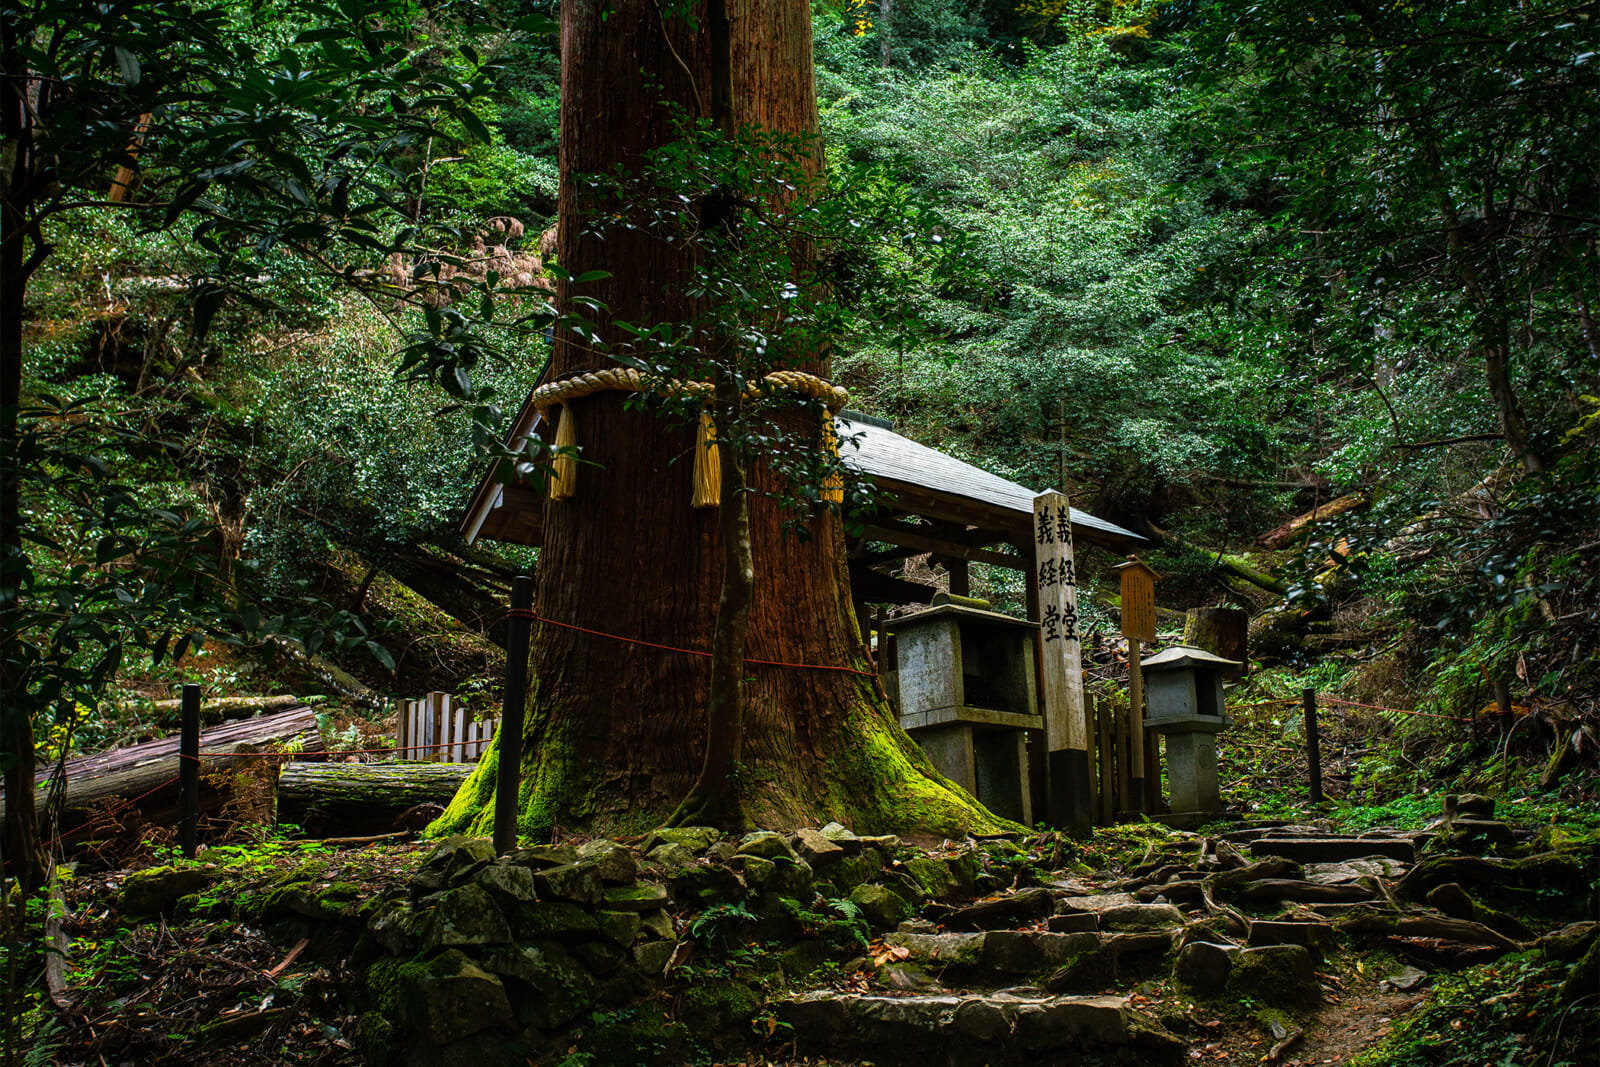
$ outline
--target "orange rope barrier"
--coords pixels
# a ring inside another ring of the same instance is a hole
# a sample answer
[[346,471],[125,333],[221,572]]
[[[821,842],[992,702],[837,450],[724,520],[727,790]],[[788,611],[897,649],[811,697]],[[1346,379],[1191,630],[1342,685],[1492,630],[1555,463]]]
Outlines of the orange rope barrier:
[[1473,722],[1471,718],[1460,717],[1422,711],[1401,709],[1361,703],[1323,695],[1318,696],[1319,701],[1327,703],[1414,716],[1430,717],[1459,722]]
[[1237,705],[1229,705],[1228,710],[1234,711],[1287,704],[1297,704],[1301,701],[1299,697],[1273,699],[1249,704]]
[[[508,609],[507,618],[523,618],[621,642],[708,658],[712,656],[712,652],[656,643],[595,630],[543,617],[530,610]],[[799,669],[843,672],[877,678],[876,672],[862,670],[845,666],[789,663],[745,657],[742,662],[753,665]]]
[[177,783],[178,779],[174,777],[137,796],[101,813],[95,817],[50,839],[46,844],[52,846],[62,841],[67,837],[98,824],[127,808],[152,795]]

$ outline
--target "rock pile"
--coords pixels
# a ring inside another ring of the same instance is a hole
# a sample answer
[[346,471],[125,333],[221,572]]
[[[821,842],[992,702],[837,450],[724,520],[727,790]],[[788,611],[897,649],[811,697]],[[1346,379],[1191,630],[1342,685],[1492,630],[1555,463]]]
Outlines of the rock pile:
[[1489,847],[1504,834],[1461,824],[1490,821],[1479,803],[1444,833],[1337,835],[1304,826],[1257,826],[1208,837],[1161,831],[1121,878],[1078,865],[1063,871],[1071,843],[1037,838],[1031,854],[1011,839],[971,840],[928,851],[830,826],[728,838],[708,828],[660,829],[633,848],[604,840],[495,853],[487,840],[452,836],[433,847],[405,884],[375,895],[323,878],[314,862],[248,892],[225,894],[217,871],[160,868],[127,878],[124,910],[299,923],[294,936],[344,937],[367,1060],[377,1065],[441,1065],[536,1061],[576,1046],[602,1064],[684,1062],[751,1043],[753,1021],[764,1036],[788,1034],[792,1055],[958,1064],[1040,1064],[1110,1061],[1157,1065],[1187,1062],[1184,1019],[1153,1014],[1136,989],[1175,986],[1197,1001],[1258,1004],[1298,1016],[1315,1009],[1328,993],[1330,958],[1345,939],[1379,942],[1410,965],[1390,978],[1396,989],[1425,986],[1430,972],[1532,948],[1586,976],[1596,971],[1592,854],[1531,849],[1517,857],[1448,852],[1463,840]]

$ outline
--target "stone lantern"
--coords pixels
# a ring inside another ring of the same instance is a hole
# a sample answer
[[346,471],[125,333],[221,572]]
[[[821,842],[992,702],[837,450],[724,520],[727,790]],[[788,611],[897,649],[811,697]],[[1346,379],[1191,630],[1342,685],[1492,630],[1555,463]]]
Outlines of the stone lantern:
[[1216,735],[1227,725],[1223,689],[1223,677],[1237,673],[1243,665],[1195,647],[1177,645],[1146,660],[1143,665],[1146,685],[1146,728],[1166,736],[1167,775],[1173,816],[1215,814],[1222,810],[1217,776]]
[[1024,731],[1044,727],[1038,708],[1034,659],[1037,624],[990,611],[986,601],[939,594],[930,609],[894,621],[898,669],[892,685],[901,726],[920,744],[939,771],[974,795],[995,814],[1024,823],[1032,823]]

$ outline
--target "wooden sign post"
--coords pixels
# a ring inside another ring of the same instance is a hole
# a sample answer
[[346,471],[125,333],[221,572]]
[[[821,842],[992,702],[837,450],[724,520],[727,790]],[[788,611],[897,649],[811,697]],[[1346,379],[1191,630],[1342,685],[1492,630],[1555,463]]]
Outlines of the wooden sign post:
[[1051,489],[1034,497],[1034,567],[1038,591],[1043,683],[1042,702],[1045,720],[1048,822],[1079,833],[1088,832],[1093,822],[1093,771],[1090,764],[1089,731],[1082,678],[1081,646],[1077,607],[1077,589],[1069,505],[1065,495]]
[[1116,568],[1121,576],[1121,633],[1127,639],[1130,671],[1129,696],[1131,780],[1126,802],[1130,811],[1149,811],[1146,794],[1145,767],[1144,693],[1141,662],[1142,644],[1155,639],[1153,583],[1160,576],[1135,556]]

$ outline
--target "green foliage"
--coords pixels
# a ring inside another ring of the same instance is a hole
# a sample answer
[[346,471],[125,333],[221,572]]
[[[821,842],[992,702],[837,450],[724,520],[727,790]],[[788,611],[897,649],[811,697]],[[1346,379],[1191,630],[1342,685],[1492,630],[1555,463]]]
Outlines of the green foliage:
[[1097,493],[1102,512],[1159,512],[1166,485],[1191,482],[1200,473],[1261,474],[1276,444],[1239,398],[1230,362],[1192,340],[1203,333],[1219,260],[1237,253],[1252,230],[1248,217],[1212,209],[1205,199],[1213,180],[1199,175],[1174,133],[1183,108],[1172,72],[1160,63],[1130,63],[1113,50],[1110,37],[1081,26],[1054,49],[1029,48],[1021,68],[976,58],[958,70],[862,82],[847,67],[819,74],[825,130],[855,159],[883,160],[895,179],[946,201],[948,226],[965,234],[983,271],[960,279],[924,281],[921,294],[933,335],[901,354],[863,345],[841,362],[855,388],[941,446],[981,454],[986,466],[1028,484],[1060,484],[1064,467],[1074,489]]
[[[129,649],[145,650],[157,664],[166,657],[181,658],[218,619],[214,604],[215,561],[205,549],[206,523],[187,509],[176,509],[158,494],[117,479],[111,459],[143,435],[121,420],[113,405],[88,400],[66,401],[43,395],[41,404],[20,411],[17,463],[26,476],[19,488],[23,508],[37,519],[26,534],[35,552],[13,557],[0,596],[6,605],[0,637],[7,689],[3,715],[33,720],[52,715],[67,735],[47,740],[58,752],[70,747],[70,732],[82,721],[79,709],[94,706],[101,690],[119,669]],[[7,767],[32,757],[32,753],[5,752]]]
[[727,953],[742,948],[745,934],[758,919],[744,903],[721,903],[702,909],[687,926],[688,934],[707,948]]
[[1575,1067],[1586,1059],[1600,1023],[1600,1010],[1590,996],[1563,1008],[1557,997],[1568,968],[1562,965],[1542,963],[1536,954],[1509,955],[1494,963],[1436,977],[1434,989],[1426,1003],[1405,1016],[1379,1046],[1358,1056],[1354,1062],[1362,1067],[1462,1067],[1468,1065],[1537,1063]]

